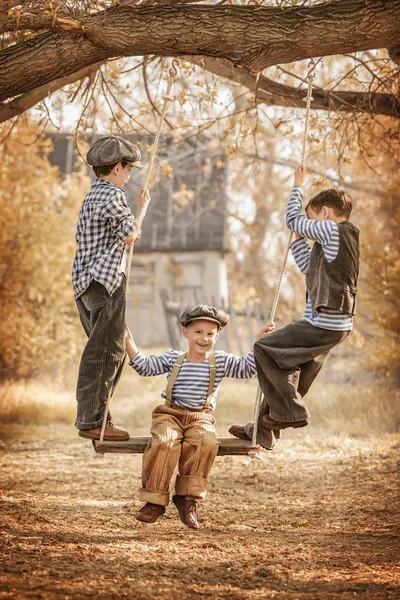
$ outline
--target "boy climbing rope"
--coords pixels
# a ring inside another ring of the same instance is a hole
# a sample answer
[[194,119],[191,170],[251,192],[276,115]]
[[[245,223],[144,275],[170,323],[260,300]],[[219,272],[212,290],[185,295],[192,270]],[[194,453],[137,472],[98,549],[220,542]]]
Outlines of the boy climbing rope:
[[[229,317],[223,310],[207,305],[199,305],[184,312],[180,318],[184,336],[188,342],[188,351],[182,354],[176,350],[169,349],[162,355],[147,356],[139,351],[128,328],[126,346],[131,366],[142,376],[152,376],[168,373],[168,385],[161,395],[165,400],[165,404],[158,406],[152,413],[151,439],[144,453],[142,467],[142,486],[139,500],[146,502],[136,515],[136,519],[145,523],[154,523],[165,512],[165,508],[169,503],[169,489],[172,476],[177,465],[179,470],[176,480],[173,501],[178,510],[181,521],[190,528],[198,529],[197,501],[206,497],[207,478],[218,451],[218,444],[214,427],[215,421],[213,413],[219,386],[223,377],[250,378],[256,374],[253,352],[242,358],[222,351],[212,351],[221,329],[227,325]],[[272,323],[261,328],[257,338],[274,329]]]
[[[150,197],[148,189],[142,189],[137,199],[138,211],[135,219],[128,205],[123,189],[129,179],[132,168],[143,168],[139,149],[127,139],[117,136],[107,136],[97,140],[88,152],[87,161],[93,168],[96,178],[81,207],[76,235],[77,249],[74,261],[72,278],[74,293],[82,325],[88,337],[80,362],[77,385],[77,413],[76,426],[81,437],[99,440],[107,399],[112,395],[120,376],[125,356],[125,325],[126,283],[124,274],[126,261],[124,245],[130,245],[140,237],[142,223]],[[129,433],[121,427],[115,426],[109,417],[104,433],[104,440],[129,440]]]
[[[310,417],[308,409],[303,399],[323,365],[331,349],[343,341],[353,328],[353,319],[359,267],[359,231],[349,220],[352,209],[352,201],[349,195],[342,190],[330,189],[320,192],[309,201],[305,209],[306,216],[302,214],[303,193],[300,187],[304,181],[306,174],[305,166],[299,166],[296,171],[293,186],[286,212],[286,225],[297,235],[290,247],[297,265],[306,278],[308,300],[303,318],[260,339],[255,343],[254,352],[259,384],[264,397],[261,405],[257,422],[257,443],[268,449],[272,449],[280,430],[289,427],[302,427],[307,425]],[[228,431],[240,439],[251,439],[253,424],[249,423],[245,426],[233,425]],[[315,241],[312,250],[305,238]]]

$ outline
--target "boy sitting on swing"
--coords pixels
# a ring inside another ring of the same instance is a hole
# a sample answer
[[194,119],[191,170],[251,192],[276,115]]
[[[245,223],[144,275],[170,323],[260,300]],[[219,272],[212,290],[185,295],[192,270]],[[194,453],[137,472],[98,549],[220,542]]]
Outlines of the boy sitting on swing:
[[[307,305],[302,319],[294,322],[257,341],[254,350],[259,384],[264,396],[258,418],[257,443],[268,449],[274,444],[274,432],[290,427],[297,428],[307,426],[310,417],[308,409],[303,399],[323,365],[331,349],[343,341],[352,331],[359,266],[359,231],[349,220],[352,209],[352,199],[345,191],[334,188],[322,191],[312,198],[305,207],[305,216],[302,212],[303,195],[301,187],[306,175],[305,167],[301,166],[295,171],[294,184],[287,206],[286,215],[286,226],[297,235],[290,247],[298,268],[306,275]],[[252,439],[252,423],[243,426],[234,424],[229,430],[230,434],[242,439]],[[312,250],[305,238],[314,241]]]
[[[136,515],[136,519],[145,523],[154,523],[165,512],[165,508],[169,503],[169,489],[172,476],[177,465],[179,470],[176,480],[173,502],[178,510],[181,522],[193,529],[198,529],[197,501],[206,497],[207,478],[218,451],[218,444],[214,427],[215,419],[213,415],[219,386],[223,377],[229,377],[241,379],[253,377],[256,373],[253,353],[249,352],[246,357],[239,357],[221,350],[212,351],[221,329],[227,325],[229,317],[223,310],[207,305],[199,305],[185,311],[180,318],[184,336],[188,342],[188,351],[184,353],[171,349],[160,355],[147,356],[139,351],[127,326],[126,346],[131,365],[140,376],[153,376],[168,373],[167,388],[160,394],[166,403],[159,406],[152,413],[151,439],[144,453],[142,465],[142,486],[139,497],[145,504]],[[258,332],[257,339],[275,328],[269,323]]]

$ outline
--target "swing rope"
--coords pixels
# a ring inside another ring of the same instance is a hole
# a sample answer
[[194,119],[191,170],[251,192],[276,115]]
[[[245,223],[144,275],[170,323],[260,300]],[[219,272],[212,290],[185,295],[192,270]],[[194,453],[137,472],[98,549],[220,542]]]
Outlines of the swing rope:
[[[177,67],[179,64],[179,60],[173,59],[171,68],[169,70],[169,75],[166,93],[164,96],[164,105],[160,117],[156,134],[151,153],[143,186],[144,190],[148,188],[149,181],[155,158],[158,147],[161,131],[167,108],[168,102],[174,98],[170,95],[177,73]],[[127,296],[129,288],[129,281],[134,247],[134,243],[130,243],[125,272],[125,295]],[[109,414],[109,406],[111,398],[111,394],[109,394],[107,400],[103,420],[100,436],[100,442],[103,442],[105,429]]]
[[[308,65],[307,83],[308,81],[307,95],[304,99],[306,103],[306,110],[301,161],[301,166],[304,166],[307,152],[308,136],[310,117],[310,111],[312,99],[312,91],[316,65],[312,58]],[[286,269],[293,234],[290,230],[288,238],[282,265],[270,313],[269,322],[274,322],[276,311]],[[253,426],[252,443],[253,447],[257,445],[258,422],[260,409],[263,395],[260,386],[258,386],[253,412],[252,420]],[[249,457],[260,459],[259,453],[250,450]]]

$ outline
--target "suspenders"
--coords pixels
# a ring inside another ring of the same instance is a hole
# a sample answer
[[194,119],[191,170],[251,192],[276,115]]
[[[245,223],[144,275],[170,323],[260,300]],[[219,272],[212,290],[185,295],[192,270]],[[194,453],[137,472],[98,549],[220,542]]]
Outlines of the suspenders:
[[[170,407],[172,406],[172,390],[175,383],[177,379],[182,365],[186,357],[186,353],[181,353],[177,358],[173,366],[170,377],[167,384],[166,391],[166,400],[165,404]],[[216,373],[216,363],[215,354],[213,351],[209,356],[209,361],[210,377],[206,401],[202,409],[209,409],[212,399],[214,388]]]

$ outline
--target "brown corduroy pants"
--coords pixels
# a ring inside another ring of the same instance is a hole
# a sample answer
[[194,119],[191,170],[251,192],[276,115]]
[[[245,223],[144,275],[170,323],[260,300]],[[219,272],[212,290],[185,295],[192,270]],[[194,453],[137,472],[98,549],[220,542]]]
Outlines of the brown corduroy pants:
[[206,495],[207,478],[218,451],[218,443],[214,427],[215,418],[208,410],[202,411],[191,411],[182,407],[169,407],[165,405],[160,405],[153,411],[151,432],[152,436],[143,456],[142,469],[142,485],[139,496],[141,501],[167,506],[169,502],[169,493],[170,483],[177,465],[178,473],[175,486],[175,494],[185,496],[192,496],[199,499],[204,499]]

